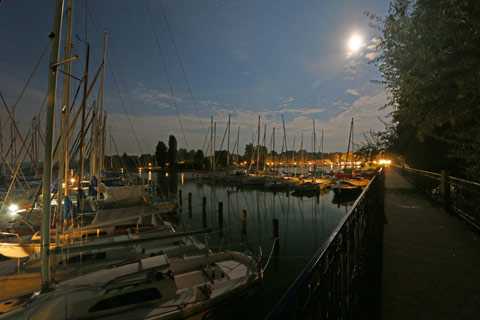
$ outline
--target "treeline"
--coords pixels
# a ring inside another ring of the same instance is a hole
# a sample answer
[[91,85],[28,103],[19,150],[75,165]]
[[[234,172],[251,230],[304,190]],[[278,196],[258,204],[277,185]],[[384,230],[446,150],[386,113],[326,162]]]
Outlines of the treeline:
[[[183,148],[177,149],[177,141],[174,135],[170,135],[167,146],[163,141],[159,141],[154,154],[128,155],[125,153],[121,156],[116,155],[112,156],[105,156],[105,169],[118,171],[122,169],[129,171],[138,170],[139,167],[146,167],[150,166],[157,167],[164,169],[187,170],[211,170],[213,167],[218,168],[224,168],[238,166],[245,167],[256,166],[258,152],[258,164],[261,169],[266,165],[278,164],[280,161],[283,165],[295,163],[299,164],[302,162],[326,160],[335,163],[347,159],[346,154],[338,153],[323,153],[319,152],[313,153],[306,150],[291,151],[278,153],[269,150],[265,147],[261,146],[258,148],[251,143],[245,146],[243,154],[239,154],[229,153],[227,150],[215,151],[214,158],[200,150],[188,150]],[[350,153],[348,158],[349,162],[354,156]],[[360,159],[361,155],[356,153],[356,159]]]
[[375,133],[371,136],[372,148],[377,148],[391,152],[412,167],[432,171],[449,170],[452,174],[480,181],[480,24],[480,1],[474,0],[395,0],[390,5],[388,15],[384,18],[369,14],[373,26],[382,33],[378,48],[382,53],[374,60],[385,80],[379,82],[384,84],[392,97],[388,105],[393,107],[392,120],[385,132]]

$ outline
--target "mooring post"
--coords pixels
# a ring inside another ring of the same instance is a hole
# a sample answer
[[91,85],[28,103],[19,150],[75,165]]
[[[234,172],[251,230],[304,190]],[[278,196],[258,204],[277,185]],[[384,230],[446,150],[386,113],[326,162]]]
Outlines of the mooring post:
[[274,238],[279,238],[279,223],[278,219],[273,219],[273,234]]
[[441,170],[441,179],[440,190],[441,203],[443,208],[448,211],[450,206],[450,189],[449,176],[449,172],[445,170]]
[[223,202],[219,202],[218,205],[218,216],[219,230],[219,234],[222,239],[223,237]]
[[181,188],[178,192],[178,201],[181,209],[182,205],[183,207],[182,198],[182,192]]
[[246,235],[246,228],[247,214],[246,210],[242,210],[241,212],[242,224],[242,234]]
[[205,228],[207,225],[207,199],[208,198],[204,197],[202,199],[202,215],[203,227]]

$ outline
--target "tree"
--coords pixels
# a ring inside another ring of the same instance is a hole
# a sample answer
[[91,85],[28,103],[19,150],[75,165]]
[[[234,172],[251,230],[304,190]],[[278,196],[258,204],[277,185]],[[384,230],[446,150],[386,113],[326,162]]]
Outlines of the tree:
[[389,103],[394,109],[392,116],[392,127],[388,135],[390,149],[404,156],[407,162],[415,167],[430,170],[448,169],[457,174],[464,173],[475,179],[480,179],[480,62],[480,3],[476,1],[426,0],[397,0],[390,4],[388,16],[383,19],[369,13],[374,22],[374,26],[382,33],[378,48],[383,52],[374,60],[384,79],[383,83],[392,96]]
[[177,160],[178,156],[177,145],[177,141],[175,137],[176,136],[171,135],[169,136],[168,147],[168,158],[169,166],[172,167],[176,165]]
[[160,167],[164,167],[166,165],[167,159],[167,146],[161,141],[159,141],[156,147],[155,156],[157,163]]
[[253,144],[251,143],[250,143],[246,145],[245,148],[244,156],[247,162],[247,163],[251,163],[252,160],[256,160],[252,158],[255,151],[255,148]]
[[203,169],[204,159],[204,155],[203,151],[199,149],[196,153],[194,157],[194,165],[195,169]]

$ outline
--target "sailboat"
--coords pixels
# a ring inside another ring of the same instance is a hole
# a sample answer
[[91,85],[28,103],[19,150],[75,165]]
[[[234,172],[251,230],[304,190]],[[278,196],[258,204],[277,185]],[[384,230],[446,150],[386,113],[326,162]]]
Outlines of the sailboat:
[[[70,319],[103,318],[118,319],[147,318],[152,319],[185,317],[196,315],[208,317],[209,312],[236,298],[238,293],[243,293],[260,279],[261,273],[260,262],[249,255],[237,252],[228,252],[212,253],[207,250],[206,254],[168,258],[164,245],[140,252],[148,256],[130,261],[120,261],[103,269],[90,272],[70,279],[57,282],[52,281],[51,262],[59,263],[63,260],[52,259],[50,233],[52,154],[53,119],[56,91],[56,68],[63,62],[58,62],[59,44],[61,30],[63,7],[63,0],[56,0],[52,37],[48,88],[43,181],[43,211],[42,215],[40,265],[41,285],[40,289],[0,302],[0,319]],[[91,245],[97,249],[121,244],[112,240],[110,243],[90,243],[84,246],[78,244],[76,248],[55,248],[53,253],[61,253],[63,249],[70,251],[84,252],[86,246]],[[131,239],[131,242],[145,242],[153,239]]]
[[55,290],[41,294],[34,292],[0,303],[0,319],[84,319],[88,318],[103,319],[173,319],[191,317],[206,317],[222,308],[224,304],[236,300],[239,293],[244,293],[260,279],[257,262],[250,256],[236,252],[225,252],[213,254],[184,257],[171,259],[164,253],[155,256],[113,266],[107,269],[94,272],[57,284]]

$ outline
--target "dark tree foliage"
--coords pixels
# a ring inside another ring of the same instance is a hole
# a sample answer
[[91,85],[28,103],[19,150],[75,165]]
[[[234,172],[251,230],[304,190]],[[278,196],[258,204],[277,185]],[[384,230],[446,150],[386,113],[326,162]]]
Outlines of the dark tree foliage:
[[166,165],[167,159],[167,147],[164,142],[160,141],[159,141],[156,147],[155,156],[157,163],[160,167],[164,167]]
[[253,157],[255,150],[254,144],[250,143],[246,145],[245,148],[244,156],[248,164],[249,163],[255,160]]
[[392,124],[382,138],[388,141],[389,149],[403,156],[408,164],[414,167],[430,170],[447,169],[457,174],[465,174],[474,179],[480,178],[480,22],[480,1],[472,0],[395,0],[390,5],[388,14],[384,19],[368,13],[374,25],[382,34],[379,48],[382,53],[375,61],[384,78],[383,83],[392,96],[389,105],[393,106]]
[[174,167],[176,165],[178,156],[177,145],[177,141],[175,137],[176,136],[171,135],[169,136],[168,145],[168,159],[169,165],[170,167]]
[[204,169],[204,164],[205,160],[204,158],[204,154],[202,150],[198,149],[194,157],[193,161],[194,165],[194,168],[198,170],[203,169]]
[[142,154],[140,157],[140,165],[143,166],[149,166],[147,165],[152,164],[153,166],[154,160],[154,156],[149,154]]

